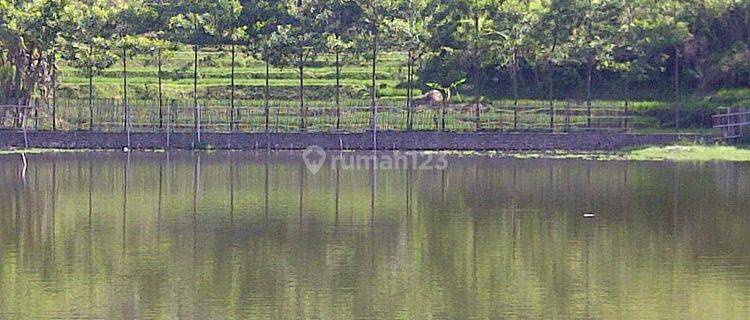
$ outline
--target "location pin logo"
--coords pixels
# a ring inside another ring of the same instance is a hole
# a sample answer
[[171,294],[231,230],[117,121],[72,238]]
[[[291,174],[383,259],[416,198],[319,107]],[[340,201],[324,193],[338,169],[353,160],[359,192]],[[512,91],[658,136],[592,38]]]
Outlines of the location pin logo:
[[317,174],[324,164],[326,156],[325,150],[317,145],[312,145],[305,149],[302,156],[305,164],[307,168],[313,175]]

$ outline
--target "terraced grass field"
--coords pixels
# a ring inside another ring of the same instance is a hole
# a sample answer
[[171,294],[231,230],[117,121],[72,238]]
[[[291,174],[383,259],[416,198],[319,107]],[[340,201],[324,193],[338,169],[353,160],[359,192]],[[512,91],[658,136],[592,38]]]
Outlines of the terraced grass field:
[[[231,57],[228,52],[204,51],[199,54],[199,98],[228,98],[231,86]],[[189,51],[179,51],[162,60],[163,87],[165,99],[182,99],[192,97],[193,83],[193,53]],[[379,98],[402,98],[406,96],[406,56],[397,52],[380,55],[376,72]],[[138,99],[150,99],[158,96],[158,74],[157,63],[154,57],[149,55],[139,55],[127,61],[128,88],[129,98]],[[309,100],[328,99],[335,94],[335,64],[333,55],[322,55],[307,64],[304,71],[305,95]],[[240,99],[247,98],[259,98],[264,90],[265,84],[265,65],[263,61],[253,58],[247,54],[238,52],[236,57],[235,72],[236,97]],[[368,98],[371,81],[371,67],[368,61],[343,56],[340,83],[343,96],[350,98]],[[123,65],[118,60],[114,65],[103,70],[96,70],[93,80],[95,99],[120,99],[123,95]],[[297,98],[299,81],[298,69],[292,65],[287,66],[271,66],[269,74],[270,95],[274,98]],[[61,66],[61,97],[70,98],[84,98],[88,96],[88,69],[78,68],[73,63],[66,63]]]
[[[607,128],[659,129],[666,125],[646,110],[661,110],[665,118],[674,113],[671,101],[645,101],[601,100],[593,101],[593,120],[588,119],[588,108],[580,101],[563,100],[553,101],[522,99],[516,104],[510,99],[483,100],[483,111],[478,119],[465,103],[474,100],[467,92],[458,92],[447,110],[415,110],[412,116],[407,115],[406,105],[407,85],[406,55],[402,53],[384,53],[379,56],[376,72],[379,104],[384,118],[380,125],[396,130],[406,129],[409,116],[414,121],[414,129],[431,130],[472,130],[480,127],[486,130],[529,130],[576,127],[591,128],[588,122]],[[265,126],[264,103],[266,63],[238,49],[235,61],[235,108],[230,109],[231,75],[231,56],[227,50],[204,49],[199,55],[198,97],[204,109],[202,121],[213,122],[221,131],[233,127],[253,131]],[[167,107],[172,106],[171,121],[175,127],[192,127],[196,120],[193,99],[193,53],[188,47],[164,56],[162,67],[162,102],[158,98],[158,69],[155,57],[147,54],[137,55],[127,60],[127,88],[132,121],[150,129],[167,121]],[[321,55],[306,64],[304,71],[304,96],[307,110],[308,124],[321,130],[330,130],[340,125],[349,130],[362,130],[369,126],[371,71],[370,61],[345,55],[341,56],[341,113],[337,116],[334,101],[336,80],[335,61],[333,55]],[[88,105],[88,70],[69,62],[61,65],[61,84],[56,119],[61,127],[73,129],[120,127],[124,116],[123,64],[116,60],[113,65],[103,70],[95,70],[93,80],[93,106]],[[278,130],[291,131],[299,129],[302,116],[299,106],[299,73],[295,65],[271,66],[269,71],[270,115],[269,120]],[[733,90],[727,99],[685,99],[682,119],[690,117],[690,111],[714,105],[718,101],[730,106],[736,95]],[[51,118],[52,110],[48,105],[41,116]],[[701,111],[700,117],[710,119],[710,114]],[[47,123],[51,126],[51,119],[37,121]],[[421,88],[416,88],[415,95],[421,94]]]

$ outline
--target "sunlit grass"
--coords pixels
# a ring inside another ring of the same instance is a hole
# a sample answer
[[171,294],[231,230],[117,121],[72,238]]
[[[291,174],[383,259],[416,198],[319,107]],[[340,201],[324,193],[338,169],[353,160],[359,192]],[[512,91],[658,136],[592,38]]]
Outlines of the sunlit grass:
[[6,149],[4,150],[0,149],[0,156],[4,156],[26,154],[26,155],[33,154],[61,153],[82,152],[87,152],[92,150],[80,149],[65,149],[43,148],[31,148],[27,149],[21,148],[13,148],[11,149]]
[[[199,89],[204,96],[208,89],[211,96],[228,96],[231,82],[231,59],[226,49],[224,52],[208,51],[201,52],[199,58]],[[163,76],[162,81],[165,95],[170,98],[191,95],[193,83],[193,53],[189,51],[180,51],[164,58],[162,68]],[[398,86],[406,80],[406,55],[399,53],[385,53],[379,55],[376,76],[380,97],[406,96],[406,90]],[[150,55],[138,55],[128,60],[128,87],[135,89],[131,97],[143,97],[157,94],[158,71],[155,59]],[[341,59],[340,84],[345,95],[362,95],[367,92],[371,84],[371,69],[370,60],[346,56]],[[238,52],[235,67],[235,83],[238,91],[260,91],[265,85],[265,62],[244,53]],[[327,91],[333,92],[335,86],[336,72],[333,55],[322,54],[305,66],[304,86],[322,88]],[[122,98],[123,67],[120,61],[116,61],[113,65],[103,70],[95,70],[93,81],[96,98]],[[85,96],[88,92],[88,70],[70,63],[62,63],[61,68],[62,86],[66,91],[65,96]],[[294,64],[283,66],[271,66],[269,73],[269,84],[273,90],[293,88],[299,85],[298,70]],[[308,92],[311,98],[323,98],[319,92]]]
[[698,162],[705,161],[722,161],[745,162],[750,162],[750,149],[746,147],[742,147],[719,145],[675,145],[671,146],[657,146],[631,151],[628,153],[627,158],[633,160],[658,160],[681,161],[694,161]]

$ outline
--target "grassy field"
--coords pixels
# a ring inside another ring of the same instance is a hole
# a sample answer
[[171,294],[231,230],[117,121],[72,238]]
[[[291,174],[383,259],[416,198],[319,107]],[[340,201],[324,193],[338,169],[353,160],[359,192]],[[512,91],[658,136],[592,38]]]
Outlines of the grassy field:
[[[238,52],[235,70],[235,113],[231,112],[229,105],[231,82],[231,56],[226,52],[203,51],[199,56],[199,97],[202,108],[202,122],[205,129],[227,131],[232,118],[238,130],[255,131],[265,128],[263,96],[265,89],[265,63],[249,55]],[[179,51],[164,59],[162,70],[163,96],[161,115],[159,111],[157,63],[152,55],[141,55],[129,59],[127,69],[129,102],[132,121],[136,127],[147,130],[167,121],[166,108],[171,107],[171,122],[175,129],[190,129],[194,127],[193,78],[193,52]],[[343,110],[339,120],[335,115],[335,65],[333,55],[321,55],[305,67],[305,98],[308,109],[307,131],[332,131],[338,122],[345,131],[362,131],[370,126],[369,104],[371,68],[370,61],[342,57],[341,79],[342,93],[341,105]],[[379,56],[377,72],[378,96],[382,114],[378,122],[383,130],[405,130],[407,126],[406,97],[406,56],[401,53],[386,53]],[[298,70],[292,66],[282,68],[274,67],[270,69],[269,81],[271,98],[270,126],[276,131],[298,131],[300,123]],[[102,130],[121,130],[124,116],[122,103],[123,93],[123,66],[119,61],[107,69],[94,71],[94,128]],[[67,129],[88,129],[91,118],[88,109],[88,70],[65,64],[61,67],[62,87],[58,111],[59,127]],[[413,130],[433,130],[468,131],[476,129],[476,118],[471,110],[442,110],[433,109],[421,110],[413,115]],[[548,130],[551,122],[549,102],[538,100],[520,100],[518,116],[518,130]],[[492,101],[492,106],[483,111],[479,120],[483,130],[511,130],[515,128],[514,104],[510,99]],[[563,131],[567,125],[578,126],[587,123],[580,111],[582,104],[556,100],[554,127]],[[624,103],[620,101],[596,101],[598,114],[624,111]],[[580,109],[566,121],[565,109]],[[453,102],[472,99],[458,92]],[[645,118],[641,126],[651,126]]]
[[[231,86],[231,56],[226,52],[202,52],[199,56],[199,95],[203,98],[228,98]],[[165,98],[179,99],[192,97],[193,83],[193,52],[181,51],[165,59],[162,68]],[[156,97],[158,91],[157,78],[158,74],[157,63],[153,57],[140,55],[128,60],[128,87],[130,98],[147,99]],[[405,55],[397,53],[382,54],[378,60],[377,81],[379,89],[379,97],[406,97],[406,74]],[[235,73],[236,98],[257,98],[262,94],[265,84],[265,63],[243,53],[237,53]],[[335,65],[332,56],[322,55],[305,67],[305,82],[307,99],[328,99],[334,95],[335,87]],[[342,93],[351,98],[362,98],[369,93],[371,67],[367,60],[344,58],[342,62],[341,79]],[[93,80],[95,93],[95,98],[123,98],[123,66],[119,61],[105,70],[96,70]],[[287,98],[297,94],[299,82],[297,69],[292,65],[282,68],[271,66],[269,80],[272,96],[278,98]],[[88,97],[88,70],[76,67],[70,64],[64,64],[61,68],[61,96],[83,98]]]
[[[206,99],[228,98],[231,86],[231,56],[225,52],[205,52],[199,54],[199,96]],[[165,99],[186,99],[192,97],[193,83],[193,53],[189,51],[178,51],[172,56],[165,58],[162,70]],[[376,74],[379,98],[392,99],[405,99],[407,74],[406,57],[404,53],[384,53],[379,56]],[[157,97],[158,88],[157,83],[158,69],[154,57],[147,55],[139,55],[128,60],[128,88],[131,99],[151,99]],[[326,100],[333,96],[335,91],[335,67],[333,55],[321,55],[304,68],[306,97],[311,100]],[[265,63],[239,51],[236,60],[235,75],[236,97],[240,99],[253,99],[261,97],[265,84]],[[343,57],[340,83],[345,96],[352,99],[364,99],[369,97],[371,70],[370,61]],[[123,66],[118,60],[114,65],[103,70],[96,70],[93,80],[96,99],[121,99],[123,95]],[[297,68],[291,65],[284,67],[271,67],[269,77],[272,98],[289,99],[298,94],[299,76]],[[61,66],[62,97],[83,98],[88,97],[88,70],[66,63]],[[634,110],[666,107],[670,102],[650,101],[631,102],[631,106]],[[520,101],[519,105],[540,107],[549,105],[547,101],[525,99]],[[624,106],[624,100],[603,100],[593,102],[597,106]],[[460,91],[453,97],[457,101],[472,99]],[[493,101],[499,105],[513,105],[509,98]],[[564,105],[565,101],[557,101],[556,105]],[[415,85],[420,81],[415,79]]]
[[[204,118],[224,123],[227,128],[230,117],[228,109],[231,85],[231,58],[228,52],[206,50],[200,53],[198,94],[201,104],[212,110]],[[237,102],[238,127],[256,130],[264,119],[258,112],[262,106],[265,89],[265,63],[238,50],[235,71],[235,98]],[[186,127],[190,127],[193,90],[193,53],[187,49],[165,56],[162,70],[163,98],[162,105],[174,104],[185,111],[174,116]],[[305,100],[316,120],[320,130],[329,130],[335,121],[330,118],[335,92],[335,67],[333,55],[321,55],[305,67]],[[154,56],[139,55],[127,60],[129,102],[142,112],[134,121],[146,124],[158,122],[158,70]],[[631,101],[626,105],[625,100],[595,100],[592,104],[599,113],[624,115],[626,108],[632,117],[628,127],[640,132],[661,131],[674,127],[674,104],[666,97],[664,101]],[[343,57],[341,75],[342,108],[349,110],[347,124],[359,130],[367,126],[367,110],[357,113],[355,109],[369,107],[371,67],[368,60]],[[284,67],[270,67],[269,80],[273,121],[285,130],[293,130],[299,120],[294,109],[299,105],[298,70],[292,65]],[[704,132],[711,122],[710,114],[718,107],[742,107],[750,97],[750,89],[727,89],[705,96],[686,96],[681,105],[682,129]],[[65,62],[61,67],[61,88],[59,97],[68,101],[59,103],[67,109],[58,110],[68,127],[83,129],[88,121],[88,71]],[[407,90],[406,57],[404,53],[383,53],[378,60],[377,76],[378,96],[381,106],[393,108],[405,107]],[[123,65],[117,60],[111,67],[96,71],[93,79],[95,106],[100,122],[115,123],[122,115],[117,106],[123,98]],[[525,130],[549,129],[550,121],[559,131],[568,125],[563,121],[565,109],[586,109],[582,101],[566,100],[553,101],[557,119],[550,120],[551,111],[549,100],[522,99],[518,103],[520,110],[518,129]],[[515,130],[513,111],[515,101],[505,98],[484,101],[490,106],[480,119],[484,130]],[[468,130],[475,127],[473,115],[464,111],[448,111],[446,117],[448,130]],[[442,117],[433,110],[423,111],[414,129],[437,130]],[[398,130],[403,129],[406,116],[402,109],[383,122],[386,128]],[[473,101],[472,97],[460,91],[454,96],[454,103]],[[621,127],[622,120],[603,120],[608,127]],[[572,116],[573,126],[580,126],[585,120],[579,116]],[[328,115],[330,119],[320,119],[321,115]],[[421,88],[416,90],[415,95],[421,94]]]
[[[205,50],[199,54],[199,97],[207,99],[228,98],[231,86],[231,55],[227,52]],[[188,50],[175,52],[164,59],[162,71],[163,77],[163,88],[166,99],[184,99],[192,97],[193,81],[193,53]],[[384,53],[379,56],[377,72],[378,97],[388,99],[404,99],[406,95],[406,55],[402,53]],[[131,99],[152,99],[157,97],[157,62],[152,55],[138,55],[128,60],[128,88]],[[235,71],[236,98],[241,99],[255,99],[261,97],[265,86],[265,63],[238,50]],[[335,67],[333,55],[320,55],[305,67],[306,98],[313,100],[327,100],[333,97],[335,89]],[[369,97],[371,71],[370,60],[342,56],[341,83],[343,96],[354,99],[364,99]],[[712,94],[687,96],[682,99],[681,109],[692,110],[700,108],[712,109],[718,106],[727,107],[744,106],[750,97],[750,89],[739,88],[720,90]],[[123,67],[120,61],[116,61],[113,65],[103,70],[95,70],[94,82],[95,98],[108,99],[121,99],[123,95]],[[297,98],[299,81],[297,68],[291,65],[283,67],[270,67],[269,85],[272,97],[280,99]],[[68,62],[61,65],[61,97],[72,98],[86,98],[88,94],[88,69],[78,68]],[[670,97],[662,101],[632,101],[629,106],[632,110],[667,109],[674,108]],[[593,102],[594,106],[624,106],[624,100],[602,100]],[[518,102],[526,106],[545,106],[549,102],[529,99]],[[501,99],[494,102],[500,105],[511,105],[512,101]],[[457,101],[472,98],[458,92]],[[557,101],[556,105],[563,105],[564,101]]]

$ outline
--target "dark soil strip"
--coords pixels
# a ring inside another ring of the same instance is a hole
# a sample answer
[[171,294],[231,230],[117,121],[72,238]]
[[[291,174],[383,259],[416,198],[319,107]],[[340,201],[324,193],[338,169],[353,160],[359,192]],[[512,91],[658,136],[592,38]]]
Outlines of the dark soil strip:
[[[665,145],[674,143],[680,140],[702,140],[708,138],[703,136],[667,134],[636,134],[593,132],[559,133],[542,133],[524,132],[520,133],[498,132],[460,133],[442,132],[380,132],[377,136],[378,150],[457,150],[540,151],[558,150],[573,151],[613,151],[625,148],[647,145]],[[261,149],[286,150],[304,149],[314,144],[328,150],[370,150],[374,147],[372,133],[343,134],[327,133],[207,133],[202,136],[202,143],[196,143],[196,136],[192,133],[173,133],[170,137],[170,149],[186,149],[205,148],[251,150]],[[127,135],[122,133],[78,132],[28,132],[29,148],[94,149],[121,149],[127,146]],[[166,135],[162,133],[132,133],[131,138],[131,149],[163,149],[167,147]],[[25,147],[23,132],[0,130],[0,149],[19,148]]]

